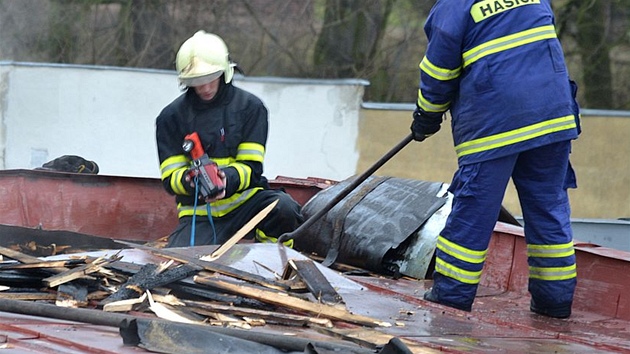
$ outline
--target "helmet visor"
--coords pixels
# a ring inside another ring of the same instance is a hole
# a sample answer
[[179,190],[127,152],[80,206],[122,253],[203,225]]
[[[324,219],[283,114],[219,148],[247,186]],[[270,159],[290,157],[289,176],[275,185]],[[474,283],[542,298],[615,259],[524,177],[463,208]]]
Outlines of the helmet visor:
[[179,77],[182,84],[188,87],[201,86],[209,83],[217,79],[223,75],[223,70],[221,70],[216,72],[196,77],[189,77],[185,78]]

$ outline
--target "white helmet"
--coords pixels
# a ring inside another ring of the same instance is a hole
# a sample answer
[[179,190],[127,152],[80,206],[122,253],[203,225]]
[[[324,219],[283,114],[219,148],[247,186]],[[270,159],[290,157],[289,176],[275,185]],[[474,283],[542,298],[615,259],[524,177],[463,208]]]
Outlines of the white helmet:
[[224,74],[225,82],[228,83],[232,80],[235,64],[229,62],[229,56],[228,49],[225,43],[219,36],[200,30],[182,44],[176,56],[176,69],[178,73],[178,77],[182,85],[187,86],[196,86],[205,84],[214,80]]

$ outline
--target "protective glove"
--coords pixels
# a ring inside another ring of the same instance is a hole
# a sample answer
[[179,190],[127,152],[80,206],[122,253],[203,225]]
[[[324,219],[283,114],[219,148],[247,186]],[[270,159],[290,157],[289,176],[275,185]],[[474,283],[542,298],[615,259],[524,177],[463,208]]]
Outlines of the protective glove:
[[[195,178],[197,178],[196,174],[194,169],[187,169],[182,178],[182,183],[187,193],[192,196],[195,195],[197,186],[195,184]],[[222,180],[224,188],[220,192],[215,195],[210,196],[205,198],[199,193],[198,197],[201,202],[210,203],[222,199],[226,196],[226,191],[227,181],[225,173],[220,168],[217,172],[218,176]]]
[[219,169],[217,172],[218,175],[221,180],[224,187],[219,193],[211,197],[206,198],[205,201],[207,203],[211,203],[218,200],[222,199],[226,196],[227,180],[225,173],[223,170]]
[[186,191],[188,195],[192,196],[196,193],[195,192],[194,174],[191,169],[187,169],[182,175],[181,179],[181,183]]
[[440,130],[442,119],[443,113],[427,113],[418,107],[417,106],[413,114],[413,121],[411,126],[411,130],[414,140],[421,142],[427,138],[431,136]]

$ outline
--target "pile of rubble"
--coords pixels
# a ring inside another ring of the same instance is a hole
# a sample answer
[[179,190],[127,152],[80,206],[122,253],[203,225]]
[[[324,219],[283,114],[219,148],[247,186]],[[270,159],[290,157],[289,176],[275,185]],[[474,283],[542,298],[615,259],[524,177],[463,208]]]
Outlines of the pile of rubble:
[[[55,257],[37,258],[13,249],[0,247],[0,253],[5,259],[0,265],[0,300],[53,305],[58,308],[96,311],[102,313],[131,315],[135,319],[158,319],[174,323],[246,330],[271,326],[286,326],[294,328],[313,328],[322,332],[333,333],[335,328],[360,328],[390,327],[391,323],[350,312],[341,297],[311,259],[288,259],[283,273],[269,278],[221,264],[206,257],[191,257],[175,250],[122,242],[128,247],[157,256],[164,262],[140,264],[126,261],[119,250],[108,256],[60,255]],[[136,333],[132,337],[138,342],[151,340]],[[383,348],[382,344],[373,343],[368,352]],[[128,324],[121,325],[121,334],[126,341],[122,327],[129,328]],[[363,348],[366,343],[362,343],[356,350]],[[138,325],[133,325],[134,331],[138,331]]]

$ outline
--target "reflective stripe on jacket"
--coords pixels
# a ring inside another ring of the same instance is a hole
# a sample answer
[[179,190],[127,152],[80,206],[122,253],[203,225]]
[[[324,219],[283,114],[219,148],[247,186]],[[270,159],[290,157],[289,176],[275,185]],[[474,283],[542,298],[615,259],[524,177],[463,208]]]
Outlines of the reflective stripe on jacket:
[[229,84],[222,84],[216,99],[210,102],[202,102],[191,88],[162,110],[156,121],[156,138],[160,163],[161,176],[165,189],[176,196],[178,216],[207,215],[207,206],[200,201],[195,209],[193,197],[182,184],[182,177],[188,168],[193,165],[189,155],[183,151],[182,146],[185,136],[195,131],[198,133],[205,152],[225,172],[227,181],[226,197],[211,204],[211,214],[216,217],[224,216],[239,207],[258,191],[269,187],[266,179],[262,174],[268,128],[268,112],[262,101],[250,93]]
[[559,141],[577,138],[579,127],[579,109],[575,99],[575,88],[570,81],[560,43],[556,35],[550,0],[439,0],[433,8],[424,27],[429,42],[426,53],[420,64],[420,86],[417,103],[423,111],[440,113],[451,110],[453,138],[460,165],[488,160]]

